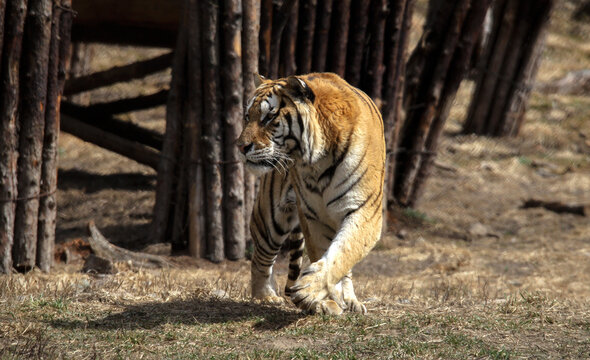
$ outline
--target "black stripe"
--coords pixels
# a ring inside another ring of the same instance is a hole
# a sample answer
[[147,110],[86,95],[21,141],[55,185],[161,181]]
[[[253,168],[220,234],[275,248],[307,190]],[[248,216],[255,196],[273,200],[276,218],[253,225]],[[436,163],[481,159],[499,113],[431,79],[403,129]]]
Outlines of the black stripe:
[[294,262],[295,261],[303,256],[303,250],[298,250],[296,251],[291,253],[290,258],[290,262]]
[[372,196],[371,194],[370,196],[363,201],[359,206],[354,209],[348,211],[345,215],[343,219],[343,221],[348,217],[360,209],[365,206],[368,201]]
[[276,220],[275,213],[274,209],[276,208],[274,200],[274,187],[275,174],[271,174],[270,187],[270,193],[269,195],[271,220],[275,233],[280,236],[285,236],[287,233],[287,231],[282,229],[281,227]]
[[368,170],[368,168],[366,168],[360,176],[351,184],[339,195],[335,198],[329,201],[326,205],[328,207],[333,203],[339,200],[354,187],[361,181],[364,177]]
[[340,156],[337,157],[332,165],[322,173],[318,179],[318,182],[323,181],[321,180],[325,177],[329,177],[330,179],[327,185],[326,184],[327,187],[330,183],[335,172],[345,158],[350,148],[351,138],[350,134],[346,142],[344,149],[341,153]]
[[[368,149],[368,147],[366,147],[363,153],[355,167],[351,172],[350,170],[350,174],[355,174],[359,168],[362,163],[364,162]],[[336,188],[346,183],[349,178],[346,178],[343,180],[334,187]],[[366,169],[365,172],[367,171]]]

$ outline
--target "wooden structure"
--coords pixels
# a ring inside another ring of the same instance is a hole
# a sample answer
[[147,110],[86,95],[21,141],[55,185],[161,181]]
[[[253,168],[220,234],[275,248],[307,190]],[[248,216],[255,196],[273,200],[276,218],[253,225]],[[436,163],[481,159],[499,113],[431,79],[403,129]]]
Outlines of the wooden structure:
[[72,13],[70,0],[0,0],[0,14],[5,15],[0,23],[0,47],[1,51],[0,86],[0,174],[0,272],[9,273],[14,269],[25,272],[36,266],[47,272],[52,264],[55,236],[56,209],[55,194],[57,183],[57,140],[59,129],[59,111],[61,91],[65,78],[65,70],[68,59]]
[[550,13],[554,4],[554,0],[535,1],[531,0],[495,0],[493,8],[493,27],[489,42],[477,71],[476,88],[463,129],[463,133],[472,133],[491,136],[516,136],[522,125],[528,100],[541,58],[541,54],[544,47],[544,29],[548,22]]
[[405,99],[406,119],[401,130],[399,146],[397,150],[393,198],[400,206],[413,206],[420,197],[424,184],[432,168],[439,138],[457,90],[469,67],[472,51],[481,31],[483,22],[491,0],[442,0],[437,9],[435,15],[430,17],[432,23],[427,23],[421,40],[411,56],[407,66],[407,79]]

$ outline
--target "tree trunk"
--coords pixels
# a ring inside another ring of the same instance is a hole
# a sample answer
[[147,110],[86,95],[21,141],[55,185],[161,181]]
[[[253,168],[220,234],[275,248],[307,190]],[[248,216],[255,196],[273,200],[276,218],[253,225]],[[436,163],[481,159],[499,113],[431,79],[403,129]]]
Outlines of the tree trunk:
[[373,0],[370,7],[370,17],[371,21],[370,32],[370,41],[368,47],[368,54],[365,66],[365,77],[362,88],[375,102],[380,103],[382,96],[382,83],[384,68],[383,62],[384,52],[384,39],[385,27],[388,9],[386,0]]
[[278,77],[278,73],[280,54],[280,47],[282,35],[287,23],[290,19],[290,15],[292,14],[292,10],[297,2],[297,0],[284,0],[282,4],[273,15],[272,22],[271,40],[269,64],[269,68],[268,73],[269,77],[274,79]]
[[296,1],[290,13],[288,21],[282,35],[281,46],[281,50],[278,77],[285,77],[291,75],[295,75],[297,71],[296,58],[297,33],[298,27],[299,1]]
[[312,71],[317,72],[321,72],[325,71],[326,63],[328,52],[329,35],[333,0],[320,0],[319,5],[317,10],[315,31],[314,36]]
[[463,127],[463,132],[492,136],[516,136],[521,125],[527,100],[530,93],[530,83],[535,75],[543,42],[543,32],[554,4],[554,0],[545,0],[541,2],[506,0],[496,4],[494,10],[494,25],[492,35],[484,54],[488,59],[482,62],[483,66],[476,81],[476,89],[473,96],[467,118]]
[[171,200],[173,196],[175,181],[174,177],[180,150],[180,139],[183,111],[185,72],[187,52],[187,43],[188,39],[186,14],[183,18],[177,40],[177,45],[175,49],[172,70],[172,78],[166,112],[166,131],[159,161],[154,210],[154,215],[152,223],[152,243],[166,242],[171,230],[170,222],[173,218],[171,214],[172,210]]
[[14,241],[14,226],[17,191],[17,162],[18,152],[17,113],[19,94],[19,71],[22,41],[27,4],[26,0],[19,1],[9,1],[6,7],[6,20],[4,29],[0,73],[0,136],[2,140],[0,144],[0,273],[10,273],[12,269],[12,249]]
[[63,1],[54,9],[48,67],[47,104],[45,116],[45,122],[40,193],[38,228],[37,253],[37,265],[43,271],[48,272],[53,264],[57,208],[55,192],[57,188],[57,143],[59,132],[59,109],[62,89],[65,79],[65,72],[59,72],[60,64],[66,61],[65,54],[60,51],[64,48],[64,42],[69,47],[70,29],[63,26],[71,26],[71,22],[65,21],[62,27],[61,17],[71,16],[71,3]]
[[299,15],[300,22],[297,40],[297,65],[298,73],[303,74],[311,72],[312,64],[313,50],[315,31],[316,16],[317,0],[301,0]]
[[386,177],[385,182],[387,208],[391,210],[395,202],[394,191],[395,151],[401,126],[405,67],[407,55],[407,49],[413,11],[415,0],[400,0],[395,3],[388,15],[386,27],[386,34],[384,47],[387,51],[385,57],[386,71],[384,75],[383,105],[382,110],[387,151]]
[[[260,2],[257,0],[243,0],[243,24],[242,39],[243,55],[242,59],[243,65],[243,85],[244,89],[243,98],[243,104],[248,104],[248,102],[253,95],[255,89],[254,76],[258,71],[258,38],[260,30]],[[245,218],[244,216],[245,227],[244,231],[246,244],[251,238],[249,228],[250,220],[256,194],[255,189],[256,177],[247,171],[244,171],[244,204]]]
[[[243,100],[241,44],[242,12],[242,5],[241,0],[225,0],[223,10],[223,54],[221,70],[221,76],[224,99],[224,145],[225,165],[224,170],[225,252],[228,259],[235,260],[242,258],[245,252],[244,231],[244,189],[243,185],[244,173],[243,165],[235,142],[241,133],[243,120]],[[277,48],[276,56],[278,59],[278,50]],[[273,24],[273,34],[275,29]]]
[[363,56],[367,40],[366,37],[369,17],[368,15],[370,0],[352,0],[351,9],[350,27],[347,54],[346,67],[346,80],[352,85],[358,87],[360,84],[362,72]]
[[217,4],[211,0],[202,2],[202,23],[203,49],[202,53],[204,94],[203,95],[204,105],[203,128],[202,142],[205,184],[207,191],[207,210],[206,214],[207,230],[207,258],[214,262],[221,262],[224,258],[223,221],[222,207],[223,189],[221,173],[221,141],[222,137],[221,124],[221,115],[219,107],[220,92],[219,81],[219,59],[218,24],[219,18]]
[[50,43],[52,11],[52,0],[31,0],[26,20],[23,44],[23,59],[21,95],[19,112],[20,134],[17,186],[19,199],[16,209],[13,254],[14,267],[19,271],[25,272],[31,270],[36,263],[37,231],[39,204],[44,123],[45,117],[48,69],[48,58]]
[[337,2],[332,16],[330,49],[329,50],[329,59],[328,70],[344,77],[346,68],[347,45],[348,41],[350,13],[351,9],[351,0],[342,0]]
[[259,50],[259,67],[258,72],[265,77],[269,75],[270,68],[271,46],[272,25],[273,21],[272,17],[273,15],[273,0],[261,0],[260,23]]

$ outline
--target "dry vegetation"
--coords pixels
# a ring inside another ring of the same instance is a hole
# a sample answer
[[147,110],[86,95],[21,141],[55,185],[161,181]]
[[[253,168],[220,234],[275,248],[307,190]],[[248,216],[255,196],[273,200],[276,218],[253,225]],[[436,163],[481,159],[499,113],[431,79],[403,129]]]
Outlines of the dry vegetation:
[[[417,209],[404,211],[389,225],[393,230],[356,269],[357,292],[369,308],[369,316],[346,315],[341,317],[303,316],[293,306],[273,307],[248,302],[249,262],[228,262],[215,266],[204,261],[186,261],[186,267],[160,270],[137,270],[120,263],[118,274],[99,277],[80,273],[81,264],[58,265],[51,275],[34,272],[24,275],[0,276],[0,359],[41,358],[47,359],[128,358],[368,358],[590,358],[590,222],[587,217],[555,213],[542,209],[520,209],[523,199],[532,198],[590,204],[590,97],[533,94],[525,128],[519,138],[496,140],[452,134],[460,128],[470,92],[469,83],[461,89],[440,148],[438,166]],[[59,239],[63,241],[85,236],[84,224],[93,219],[109,239],[137,249],[148,232],[155,178],[153,171],[65,135],[61,140]],[[560,1],[551,28],[539,80],[547,81],[573,70],[590,68],[590,25],[569,20],[574,1]],[[154,128],[161,127],[162,109],[128,118]],[[97,67],[117,61],[102,48],[95,60]],[[283,284],[286,277],[286,261],[281,258],[278,275]],[[108,90],[137,93],[140,84]],[[114,94],[97,90],[91,98],[105,99]],[[163,86],[165,75],[151,80],[150,86]]]

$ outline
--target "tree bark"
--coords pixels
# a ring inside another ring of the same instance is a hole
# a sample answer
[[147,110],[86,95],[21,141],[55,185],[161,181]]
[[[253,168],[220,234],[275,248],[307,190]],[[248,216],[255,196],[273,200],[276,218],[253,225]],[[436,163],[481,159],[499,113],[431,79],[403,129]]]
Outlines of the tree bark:
[[401,126],[403,93],[405,78],[405,68],[410,28],[415,0],[400,0],[395,3],[388,15],[386,27],[385,49],[387,49],[386,58],[386,71],[384,75],[383,105],[382,112],[384,123],[387,152],[386,178],[385,183],[387,207],[390,211],[395,203],[394,191],[395,152]]
[[370,32],[370,41],[368,45],[368,53],[367,62],[365,66],[365,77],[362,88],[375,102],[380,103],[382,96],[382,83],[384,68],[383,62],[384,54],[384,39],[385,27],[388,10],[386,0],[375,0],[371,2],[370,11],[370,17],[371,21]]
[[273,16],[273,0],[261,0],[260,15],[260,25],[259,48],[259,61],[258,59],[259,67],[258,72],[264,76],[269,76],[270,67],[271,47],[272,24],[273,22],[272,16]]
[[314,36],[314,41],[312,59],[313,57],[312,66],[312,71],[317,72],[321,72],[325,71],[326,63],[328,52],[329,35],[333,2],[333,0],[319,0],[319,6],[316,17],[316,24]]
[[[189,140],[188,185],[188,247],[190,256],[202,258],[206,256],[206,232],[205,213],[206,199],[203,174],[203,165],[201,161],[201,143],[200,139],[202,131],[201,127],[203,112],[202,96],[203,97],[201,56],[201,28],[199,0],[189,0],[189,19],[188,30],[191,35],[188,40],[188,73],[187,77],[188,87],[188,95],[185,118],[185,130]],[[253,55],[257,62],[257,52]],[[259,38],[255,37],[256,45]]]
[[[243,64],[243,85],[244,89],[243,98],[243,104],[248,104],[248,102],[253,95],[255,89],[254,76],[258,71],[258,53],[259,45],[258,40],[260,29],[260,1],[256,0],[243,0],[243,22],[242,41],[243,55],[242,60]],[[244,171],[244,209],[245,213],[244,220],[244,228],[245,242],[247,243],[251,238],[249,227],[255,196],[255,186],[256,180],[255,176],[247,171]]]
[[19,72],[22,41],[27,4],[26,0],[10,1],[6,6],[6,18],[2,50],[0,73],[0,134],[2,141],[0,141],[0,273],[12,273],[12,249],[14,242],[15,199],[17,198],[17,164],[18,150],[17,113],[19,94]]
[[174,176],[180,149],[180,138],[183,110],[185,69],[186,65],[188,36],[186,28],[187,18],[184,14],[177,39],[172,68],[172,77],[168,101],[166,109],[166,131],[159,161],[154,210],[154,215],[152,223],[152,243],[166,242],[167,238],[171,231],[171,202],[174,192],[175,181]]
[[222,156],[221,141],[222,137],[220,104],[219,69],[219,58],[218,23],[219,19],[217,3],[211,0],[202,2],[202,42],[203,79],[204,89],[203,98],[204,102],[203,131],[202,142],[205,184],[207,191],[207,210],[206,214],[207,228],[207,258],[214,262],[221,262],[224,258],[223,219],[222,207],[223,189],[221,169]]
[[350,27],[348,45],[346,65],[346,80],[352,85],[358,87],[361,80],[363,59],[366,42],[367,27],[369,18],[368,13],[371,0],[352,0],[351,9]]
[[[483,22],[492,0],[473,0],[461,29],[461,36],[453,55],[444,84],[433,120],[424,145],[425,151],[429,154],[434,154],[437,149],[439,139],[457,91],[463,79],[469,72],[472,53],[475,46],[483,29],[481,25]],[[422,160],[412,188],[412,192],[408,206],[414,206],[415,202],[421,197],[424,187],[426,181],[429,177],[434,164],[435,156],[426,156]]]
[[[414,51],[419,55],[414,55],[416,59],[422,59],[423,65],[419,74],[420,81],[408,109],[405,123],[402,129],[400,146],[398,152],[394,193],[396,200],[403,206],[410,206],[415,200],[411,198],[412,188],[422,161],[427,157],[433,156],[433,153],[425,150],[425,142],[435,116],[449,67],[459,39],[461,28],[470,4],[470,0],[451,1],[451,4],[442,5],[441,10],[445,5],[453,7],[452,13],[445,19],[437,19],[425,32],[425,37]],[[440,33],[444,34],[443,43],[434,42]]]
[[37,238],[37,229],[39,205],[43,138],[46,102],[48,67],[48,58],[51,32],[52,0],[31,0],[25,24],[25,31],[23,43],[23,59],[21,96],[19,112],[20,122],[20,135],[18,169],[17,175],[19,200],[16,208],[13,253],[14,267],[19,271],[25,272],[31,270],[36,262]]
[[269,66],[268,74],[270,78],[277,78],[278,74],[281,40],[283,32],[292,13],[292,10],[297,2],[297,0],[284,0],[282,4],[273,15],[272,22],[270,56],[268,60]]
[[344,78],[346,68],[347,46],[348,40],[351,5],[351,0],[342,0],[337,2],[332,15],[330,50],[329,48],[329,60],[330,58],[328,69]]
[[[225,235],[225,253],[228,259],[235,260],[242,258],[245,252],[244,231],[244,171],[242,162],[235,142],[241,133],[243,120],[243,100],[241,44],[242,12],[242,5],[241,0],[224,0],[223,7],[223,53],[221,71],[221,78],[224,97],[224,144],[225,165],[224,170],[224,205],[225,217],[224,221]],[[285,2],[281,10],[290,12],[290,8],[283,9],[288,2]],[[273,23],[273,37],[276,28]],[[278,47],[277,49],[275,57],[278,59]],[[278,25],[284,27],[284,23]],[[281,19],[274,17],[277,21]],[[280,33],[275,34],[280,37]]]
[[297,70],[296,59],[297,32],[298,28],[299,1],[296,1],[291,10],[288,21],[282,35],[280,60],[279,67],[278,77],[284,77],[296,74]]
[[66,2],[60,2],[53,12],[53,20],[51,30],[51,38],[48,68],[47,100],[42,157],[41,182],[40,193],[45,195],[40,197],[38,227],[37,252],[37,266],[43,271],[48,272],[53,264],[57,208],[55,191],[57,187],[57,143],[59,132],[59,110],[62,88],[65,78],[65,73],[59,73],[59,63],[66,60],[60,53],[61,41],[69,42],[69,29],[62,29],[60,20],[64,13],[71,10]]
[[316,16],[317,0],[301,0],[299,15],[300,22],[297,40],[297,68],[299,74],[305,74],[311,72],[312,64],[313,50],[315,31]]

